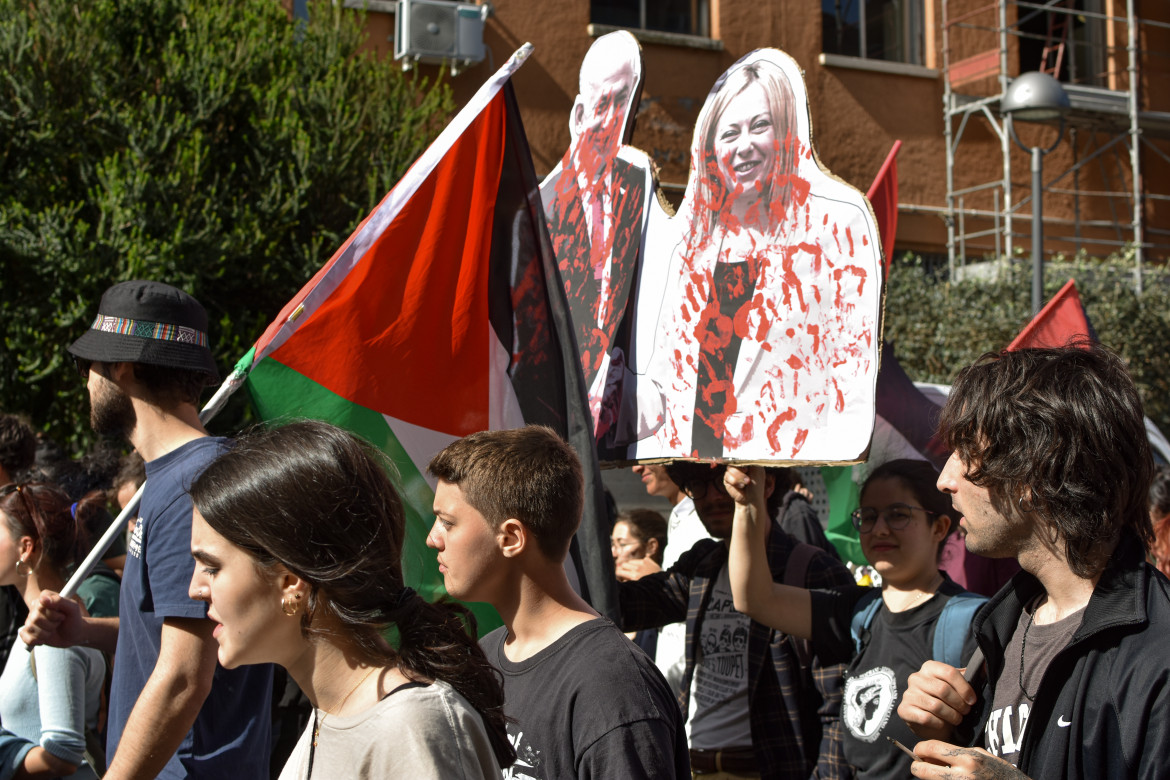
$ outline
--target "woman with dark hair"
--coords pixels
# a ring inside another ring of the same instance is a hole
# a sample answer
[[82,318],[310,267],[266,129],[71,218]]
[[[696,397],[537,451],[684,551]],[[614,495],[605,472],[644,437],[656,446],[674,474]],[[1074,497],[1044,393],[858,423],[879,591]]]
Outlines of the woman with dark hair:
[[[68,648],[38,647],[34,655],[20,639],[14,642],[0,680],[0,722],[6,730],[36,745],[23,756],[16,776],[35,778],[69,777],[78,780],[98,777],[91,763],[102,763],[100,755],[87,758],[86,729],[95,730],[106,666],[102,654],[97,649],[81,647]],[[30,609],[44,590],[60,591],[65,583],[65,570],[74,563],[83,534],[72,513],[70,499],[62,490],[46,483],[10,484],[0,488],[0,585],[15,585]]]
[[[619,513],[611,534],[611,553],[614,559],[615,573],[619,582],[638,578],[641,573],[632,576],[623,570],[623,564],[650,559],[655,565],[652,570],[660,570],[668,538],[668,528],[666,518],[659,512],[649,509],[633,509]],[[655,658],[659,629],[653,628],[625,634],[650,657]]]
[[622,575],[620,568],[624,563],[648,558],[661,566],[668,537],[667,521],[659,512],[649,509],[634,509],[619,513],[611,534],[611,550],[619,582],[628,578]]
[[1150,517],[1153,528],[1154,539],[1151,545],[1151,552],[1155,565],[1164,574],[1170,577],[1170,466],[1162,466],[1156,471],[1149,493],[1149,507]]
[[852,514],[866,558],[883,579],[880,588],[855,586],[812,591],[772,582],[764,550],[766,519],[763,470],[754,466],[749,473],[729,467],[723,480],[736,503],[728,569],[736,608],[759,622],[793,636],[811,640],[812,649],[825,664],[847,662],[842,709],[842,752],[858,778],[900,779],[909,776],[911,759],[886,741],[889,737],[911,745],[918,741],[901,720],[893,716],[909,675],[933,658],[961,667],[975,649],[969,626],[975,611],[986,599],[965,592],[938,569],[939,551],[959,520],[947,497],[935,488],[939,473],[926,461],[894,460],[873,469],[861,490],[861,507]]
[[342,430],[322,422],[304,421],[247,436],[212,464],[191,487],[194,510],[191,553],[197,562],[190,595],[208,603],[223,667],[270,662],[285,667],[315,707],[313,718],[282,772],[280,778],[494,778],[516,758],[505,733],[501,681],[464,625],[475,623],[468,610],[452,603],[430,604],[404,584],[401,562],[405,517],[402,501],[386,473],[389,465],[374,448]]

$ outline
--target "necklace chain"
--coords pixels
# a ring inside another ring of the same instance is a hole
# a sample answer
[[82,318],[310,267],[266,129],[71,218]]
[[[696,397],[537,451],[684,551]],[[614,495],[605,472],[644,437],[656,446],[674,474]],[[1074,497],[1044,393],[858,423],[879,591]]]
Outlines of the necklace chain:
[[[371,667],[358,681],[343,698],[337,708],[338,715],[340,714],[348,700],[357,689],[367,680],[377,667]],[[320,718],[316,719],[313,738],[313,747],[317,746],[321,727],[327,717],[330,713],[322,708],[321,710],[322,714]]]
[[1034,698],[1035,694],[1030,694],[1027,690],[1024,683],[1023,670],[1025,663],[1025,651],[1028,632],[1034,621],[1035,610],[1039,608],[1039,603],[1037,603],[1031,612],[1027,612],[1028,618],[1026,623],[1021,641],[1018,681],[1021,692],[1030,702],[1034,702]]
[[935,594],[939,586],[941,586],[943,579],[941,575],[937,575],[928,588],[913,599],[898,611],[904,612],[916,606],[927,598]]

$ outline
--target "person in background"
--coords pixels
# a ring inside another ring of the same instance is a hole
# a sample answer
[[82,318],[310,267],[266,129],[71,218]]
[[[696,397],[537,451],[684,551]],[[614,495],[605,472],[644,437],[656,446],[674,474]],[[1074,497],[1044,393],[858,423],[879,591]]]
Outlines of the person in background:
[[[35,460],[37,445],[36,436],[26,419],[15,414],[3,413],[0,417],[0,486],[11,483],[31,466]],[[27,616],[27,609],[17,590],[12,587],[2,587],[0,591],[0,666],[6,661],[9,650]]]
[[769,468],[776,481],[776,489],[781,497],[778,512],[778,521],[780,526],[789,536],[818,548],[839,561],[841,555],[827,537],[823,526],[817,513],[812,506],[809,491],[803,487],[799,473],[793,468]]
[[[108,492],[117,468],[118,458],[112,444],[104,440],[78,458],[73,458],[55,442],[43,435],[38,443],[36,463],[28,470],[27,480],[51,483],[63,489],[73,502],[81,502],[97,491]],[[125,565],[127,542],[126,537],[118,536],[109,545],[95,571],[102,575],[120,578]],[[96,542],[107,529],[113,518],[94,511],[85,515],[87,538]],[[99,503],[91,499],[91,506],[98,507]]]
[[401,561],[406,522],[404,504],[386,473],[393,468],[376,449],[347,432],[323,422],[304,421],[249,435],[207,468],[190,489],[195,513],[190,551],[196,563],[190,587],[191,598],[205,601],[217,626],[218,659],[225,668],[271,662],[286,668],[315,706],[313,718],[280,776],[288,780],[308,778],[496,778],[516,757],[505,732],[502,689],[497,675],[463,624],[475,624],[468,609],[451,602],[430,604],[404,583]]
[[1157,471],[1149,491],[1149,511],[1153,528],[1154,538],[1151,548],[1152,558],[1157,568],[1165,575],[1170,576],[1170,466],[1163,466]]
[[621,570],[625,563],[649,558],[661,567],[668,540],[667,521],[659,512],[649,509],[633,509],[618,514],[611,536],[611,551],[620,582],[630,578],[623,576]]
[[[696,510],[713,539],[698,542],[669,569],[618,585],[624,630],[635,630],[686,622],[686,666],[678,691],[679,703],[687,717],[691,762],[696,774],[720,776],[721,771],[768,780],[805,780],[815,772],[822,778],[840,778],[845,767],[835,733],[840,727],[842,664],[827,664],[805,653],[796,640],[753,620],[734,609],[728,577],[727,559],[735,504],[723,485],[724,466],[678,461],[667,467],[672,480],[694,499]],[[854,580],[843,564],[817,548],[796,542],[773,521],[767,534],[766,553],[773,578],[811,588],[850,584]],[[765,475],[768,511],[778,515],[781,499],[774,474]],[[799,549],[804,563],[789,566]]]
[[969,629],[972,616],[987,599],[967,594],[938,569],[939,550],[959,521],[947,498],[934,487],[939,472],[922,460],[893,460],[871,471],[860,492],[861,506],[852,515],[866,559],[882,577],[882,588],[852,586],[807,590],[773,581],[764,552],[765,540],[762,518],[766,516],[762,486],[763,468],[729,469],[725,478],[730,492],[737,501],[729,560],[731,586],[736,608],[756,621],[793,636],[810,639],[813,652],[826,663],[847,663],[840,733],[843,753],[855,777],[865,780],[901,780],[910,774],[910,758],[890,745],[887,738],[911,743],[915,737],[894,713],[909,676],[925,662],[954,648],[950,662],[960,664],[975,650]]
[[[91,573],[77,588],[77,594],[90,617],[115,618],[119,615],[121,572],[110,567],[110,562],[125,561],[124,554],[111,559],[106,557],[96,563]],[[95,490],[70,505],[71,512],[83,530],[87,541],[98,539],[108,528],[114,519],[107,509],[107,495],[105,491]],[[78,557],[79,563],[89,550],[80,550]],[[116,545],[116,541],[111,544],[111,549]],[[126,549],[123,542],[121,549]]]
[[[672,505],[667,532],[672,543],[659,562],[650,557],[627,562],[622,566],[621,579],[630,580],[673,566],[679,557],[701,540],[711,538],[695,510],[694,501],[672,480],[663,464],[637,464],[632,467],[633,472],[639,476],[648,494],[665,498]],[[679,622],[662,626],[657,629],[655,663],[677,696],[680,691],[686,665],[686,623]]]
[[28,422],[18,415],[7,413],[0,413],[0,486],[13,482],[19,475],[34,463],[36,454],[36,436]]
[[[101,653],[94,648],[78,647],[64,649],[45,647],[34,652],[19,640],[14,642],[0,678],[0,721],[9,732],[37,744],[22,757],[21,770],[25,777],[67,777],[73,780],[91,780],[104,770],[104,758],[87,754],[87,730],[95,731],[106,665]],[[16,586],[28,607],[37,603],[44,589],[61,590],[67,568],[72,564],[85,534],[82,526],[71,513],[69,497],[60,489],[43,483],[12,483],[0,489],[0,584]]]
[[[123,456],[119,463],[119,469],[114,478],[109,497],[111,502],[115,504],[119,510],[124,510],[137,491],[146,479],[145,466],[141,456],[135,451]],[[127,519],[127,538],[132,537],[137,517],[136,513]]]
[[[648,558],[654,561],[656,565],[661,566],[668,539],[666,519],[658,512],[648,509],[634,509],[619,514],[611,535],[611,552],[614,558],[616,575],[619,582],[629,578],[623,576],[622,567],[626,564]],[[651,657],[655,658],[658,630],[648,629],[626,635]]]

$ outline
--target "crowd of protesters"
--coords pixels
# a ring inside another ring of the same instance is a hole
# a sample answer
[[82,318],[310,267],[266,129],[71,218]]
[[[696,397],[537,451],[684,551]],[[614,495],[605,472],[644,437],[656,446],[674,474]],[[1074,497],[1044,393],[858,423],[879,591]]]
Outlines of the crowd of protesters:
[[[409,587],[401,561],[407,513],[390,464],[372,445],[326,422],[291,422],[229,440],[208,435],[197,414],[200,393],[217,379],[204,308],[190,296],[161,282],[124,282],[104,293],[93,326],[69,346],[89,397],[94,431],[124,440],[128,456],[107,444],[77,461],[36,436],[28,420],[0,413],[0,654],[0,777],[132,778],[754,778],[1141,778],[1162,776],[1170,710],[1169,471],[1155,472],[1136,389],[1117,356],[1093,344],[989,355],[959,372],[938,428],[952,454],[941,473],[924,460],[871,464],[852,522],[880,586],[859,586],[826,537],[794,470],[688,462],[636,466],[648,493],[670,500],[670,518],[644,508],[615,515],[611,540],[622,622],[602,618],[574,589],[564,567],[583,507],[582,466],[573,450],[547,427],[483,432],[454,441],[430,460],[435,520],[427,536],[449,597],[494,606],[504,625],[478,639],[473,614],[453,600],[429,601]],[[1020,570],[992,594],[971,594],[944,571],[944,550],[957,536],[969,555],[1016,562]],[[70,599],[60,596],[73,568],[142,487],[132,521]]]

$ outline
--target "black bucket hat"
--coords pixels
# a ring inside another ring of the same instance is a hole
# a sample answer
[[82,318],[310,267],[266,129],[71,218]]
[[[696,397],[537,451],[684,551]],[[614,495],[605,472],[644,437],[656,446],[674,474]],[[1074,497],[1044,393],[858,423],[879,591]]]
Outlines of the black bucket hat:
[[160,282],[135,280],[119,283],[109,288],[102,296],[98,314],[90,329],[67,348],[71,354],[81,359],[99,362],[131,362],[190,370],[207,374],[211,382],[218,382],[219,376],[209,345],[207,314],[202,305],[182,290]]

